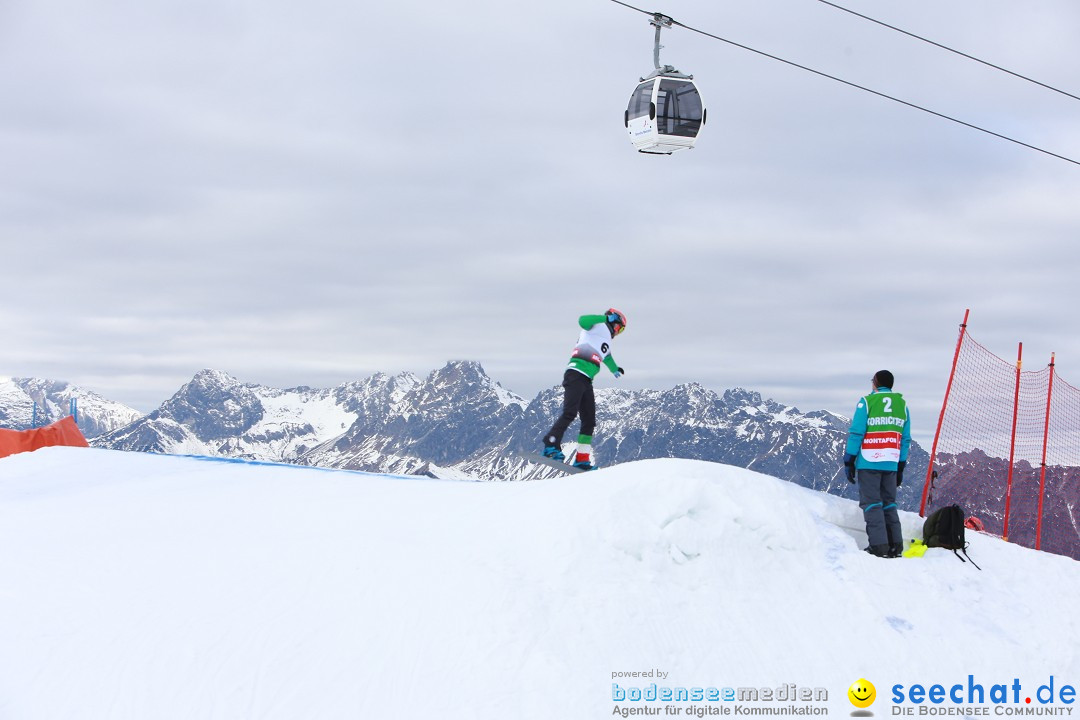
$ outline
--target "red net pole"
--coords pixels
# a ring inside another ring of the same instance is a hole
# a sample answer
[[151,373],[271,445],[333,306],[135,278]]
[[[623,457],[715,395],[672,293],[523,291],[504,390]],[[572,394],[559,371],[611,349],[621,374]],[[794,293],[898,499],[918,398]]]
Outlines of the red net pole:
[[1046,412],[1043,439],[1040,478],[1040,485],[1037,514],[1037,523],[1035,539],[1035,550],[1041,550],[1041,542],[1044,507],[1044,500],[1046,492],[1047,448],[1050,423],[1052,391],[1055,371],[1055,354],[1052,353],[1050,363],[1046,407]]
[[920,516],[925,517],[928,494],[931,486],[934,469],[934,462],[940,437],[951,390],[956,372],[957,364],[966,331],[970,309],[966,309],[963,321],[960,326],[959,334],[945,394],[930,455],[926,479],[925,479],[920,508]]
[[1019,411],[1020,390],[1022,363],[1022,341],[1018,346],[1018,353],[1016,365],[1016,379],[1010,447],[1010,451],[1006,490],[1003,532],[1003,539],[1008,541],[1013,475],[1015,459],[1016,434]]

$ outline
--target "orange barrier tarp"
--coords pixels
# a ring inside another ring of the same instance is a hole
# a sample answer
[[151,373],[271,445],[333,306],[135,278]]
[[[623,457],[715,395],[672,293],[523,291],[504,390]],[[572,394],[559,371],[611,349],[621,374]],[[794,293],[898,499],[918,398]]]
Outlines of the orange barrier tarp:
[[60,420],[44,427],[23,431],[0,429],[0,458],[17,453],[30,451],[49,446],[61,446],[90,447],[71,415]]

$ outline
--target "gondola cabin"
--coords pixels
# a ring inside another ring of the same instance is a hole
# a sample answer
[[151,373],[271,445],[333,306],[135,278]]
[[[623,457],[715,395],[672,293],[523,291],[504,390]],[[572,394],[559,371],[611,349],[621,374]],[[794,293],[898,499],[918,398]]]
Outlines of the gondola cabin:
[[632,94],[623,119],[631,141],[639,152],[654,154],[670,154],[676,151],[694,147],[695,141],[706,119],[706,111],[700,94],[691,77],[683,75],[677,76],[660,75],[643,79]]

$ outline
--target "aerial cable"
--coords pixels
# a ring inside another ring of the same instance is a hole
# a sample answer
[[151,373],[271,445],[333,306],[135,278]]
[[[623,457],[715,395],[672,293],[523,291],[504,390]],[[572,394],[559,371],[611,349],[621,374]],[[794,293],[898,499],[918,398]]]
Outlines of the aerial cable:
[[[847,80],[771,54],[672,20],[672,24],[702,35],[812,73],[915,109],[1010,142],[1061,160],[1080,166],[1080,161],[1059,154],[956,118]],[[619,0],[611,1],[639,12],[652,16],[657,14],[637,8]]]
[[1034,84],[1074,99],[1080,100],[1080,96],[1073,94],[987,61],[902,29],[826,0],[817,0],[822,3],[916,39],[995,69]]

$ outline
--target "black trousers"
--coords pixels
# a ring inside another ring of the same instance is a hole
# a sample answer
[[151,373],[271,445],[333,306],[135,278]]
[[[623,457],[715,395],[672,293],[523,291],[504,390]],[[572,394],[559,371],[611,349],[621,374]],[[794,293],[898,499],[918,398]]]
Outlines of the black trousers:
[[580,434],[590,436],[594,434],[596,409],[594,392],[592,380],[582,373],[569,368],[565,373],[562,384],[564,391],[563,412],[545,437],[545,444],[560,445],[566,431],[572,422],[580,415],[581,421]]

